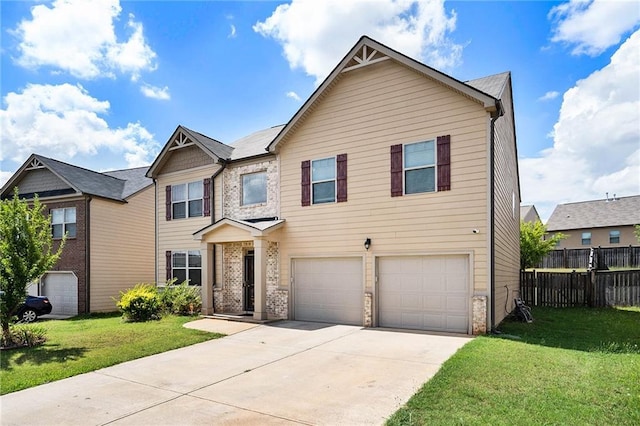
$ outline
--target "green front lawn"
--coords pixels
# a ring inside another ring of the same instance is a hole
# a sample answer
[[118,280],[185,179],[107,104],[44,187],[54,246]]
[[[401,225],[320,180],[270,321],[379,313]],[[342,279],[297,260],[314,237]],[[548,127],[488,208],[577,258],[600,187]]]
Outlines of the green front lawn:
[[47,341],[43,346],[2,351],[0,359],[0,394],[4,394],[106,367],[123,362],[220,337],[223,335],[183,328],[183,324],[195,319],[190,317],[167,316],[158,321],[151,321],[143,323],[124,323],[119,315],[115,314],[82,316],[67,320],[57,320],[39,321],[33,325],[44,327],[47,331]]
[[501,325],[502,335],[478,337],[466,345],[444,364],[440,371],[388,421],[388,425],[486,425],[519,424],[530,425],[556,424],[569,425],[640,425],[640,309],[537,308],[533,310],[534,324],[506,322]]

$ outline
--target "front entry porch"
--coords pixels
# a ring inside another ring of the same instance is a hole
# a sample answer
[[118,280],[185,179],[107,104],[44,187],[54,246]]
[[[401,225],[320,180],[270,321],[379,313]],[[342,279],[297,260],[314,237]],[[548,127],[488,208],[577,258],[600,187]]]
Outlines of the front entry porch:
[[194,237],[201,241],[201,250],[203,262],[202,277],[203,315],[217,314],[250,317],[256,320],[287,318],[288,306],[288,290],[279,288],[279,274],[278,229],[284,224],[284,220],[273,220],[253,223],[225,218],[195,233]]

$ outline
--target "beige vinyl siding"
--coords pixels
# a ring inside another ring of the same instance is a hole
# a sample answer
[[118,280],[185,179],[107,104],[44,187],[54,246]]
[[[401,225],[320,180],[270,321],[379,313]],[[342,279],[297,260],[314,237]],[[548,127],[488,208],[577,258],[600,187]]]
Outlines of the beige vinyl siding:
[[[572,248],[607,247],[619,247],[633,245],[638,245],[638,241],[634,234],[634,226],[628,225],[626,226],[618,226],[598,228],[580,229],[576,229],[560,231],[552,231],[548,233],[552,235],[558,232],[562,233],[568,237],[560,242],[558,249],[567,248]],[[620,231],[620,243],[609,243],[609,231]],[[591,232],[591,245],[582,245],[582,232]]]
[[[334,86],[281,146],[281,213],[287,224],[282,228],[280,283],[284,287],[288,287],[290,258],[298,256],[340,256],[366,253],[363,244],[366,237],[373,239],[371,248],[366,254],[365,277],[367,291],[373,290],[372,263],[373,255],[408,253],[473,253],[474,265],[473,286],[481,291],[487,288],[487,164],[486,148],[488,115],[480,105],[421,75],[390,60],[343,74]],[[442,135],[451,135],[451,191],[407,195],[391,198],[390,193],[390,145],[422,141]],[[301,207],[301,162],[343,154],[348,155],[348,202]],[[474,228],[482,230],[478,235],[471,232]]]
[[517,167],[517,160],[515,144],[514,125],[512,120],[511,95],[509,85],[503,93],[503,105],[506,113],[495,122],[495,209],[494,214],[495,224],[495,325],[499,324],[502,320],[513,308],[513,300],[519,288],[519,272],[520,252],[519,248],[520,198]]
[[150,186],[127,199],[127,203],[114,202],[94,197],[90,204],[90,308],[92,312],[117,310],[113,298],[117,298],[120,292],[132,287],[138,282],[154,282],[154,187]]
[[[193,233],[212,223],[212,217],[200,217],[166,220],[165,212],[166,186],[193,182],[210,178],[221,167],[218,165],[210,165],[168,174],[160,175],[157,180],[157,188],[158,252],[157,279],[159,284],[164,283],[166,278],[165,251],[170,250],[201,250],[201,242],[193,239]],[[216,201],[219,201],[219,194],[216,189]]]

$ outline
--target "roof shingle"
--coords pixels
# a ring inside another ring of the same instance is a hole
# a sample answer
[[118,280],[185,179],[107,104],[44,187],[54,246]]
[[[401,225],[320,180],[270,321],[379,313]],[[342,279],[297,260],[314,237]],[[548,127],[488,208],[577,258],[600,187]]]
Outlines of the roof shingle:
[[640,224],[640,195],[582,202],[562,204],[557,205],[547,223],[547,231],[553,231],[630,225]]

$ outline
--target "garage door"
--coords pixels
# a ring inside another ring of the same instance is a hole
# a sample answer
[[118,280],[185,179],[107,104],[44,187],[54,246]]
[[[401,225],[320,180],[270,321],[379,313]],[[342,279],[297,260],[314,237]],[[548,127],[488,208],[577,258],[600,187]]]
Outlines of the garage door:
[[335,323],[339,324],[362,325],[363,321],[363,293],[362,258],[317,258],[315,259],[293,259],[294,299],[294,318],[298,320]]
[[384,257],[378,259],[378,322],[381,327],[388,327],[440,331],[467,333],[469,320],[469,265],[468,256],[408,256],[406,257]]
[[52,310],[51,314],[62,315],[78,315],[78,291],[77,278],[72,272],[63,272],[61,273],[47,273],[43,279],[41,290],[41,295],[48,297],[52,305]]

